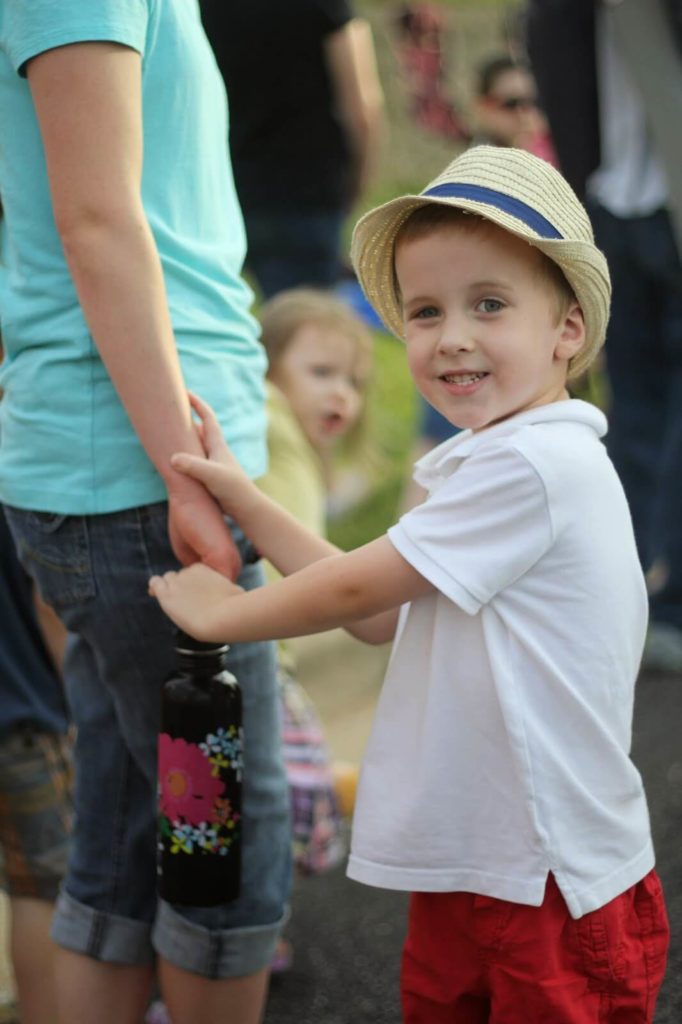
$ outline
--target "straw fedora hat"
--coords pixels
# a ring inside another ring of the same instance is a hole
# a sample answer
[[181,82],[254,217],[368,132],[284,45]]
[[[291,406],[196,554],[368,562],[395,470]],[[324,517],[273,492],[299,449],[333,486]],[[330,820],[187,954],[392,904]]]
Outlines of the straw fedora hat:
[[360,219],[354,230],[351,247],[351,258],[364,293],[389,330],[400,338],[404,336],[404,320],[394,272],[394,243],[400,227],[417,208],[430,204],[450,206],[481,216],[536,247],[559,266],[571,287],[582,310],[586,329],[586,343],[569,365],[569,378],[576,378],[588,367],[604,341],[609,312],[611,285],[605,257],[595,244],[591,225],[586,211],[562,175],[545,161],[519,149],[477,145],[456,158],[421,194],[399,197],[373,210]]

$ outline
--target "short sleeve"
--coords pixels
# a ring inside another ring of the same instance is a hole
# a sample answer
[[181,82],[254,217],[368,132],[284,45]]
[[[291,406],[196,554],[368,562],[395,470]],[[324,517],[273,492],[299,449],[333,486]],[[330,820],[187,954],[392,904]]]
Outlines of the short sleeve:
[[440,591],[469,614],[475,614],[496,595],[519,579],[546,553],[553,541],[552,523],[545,487],[535,468],[512,446],[499,446],[471,455],[425,503],[406,514],[388,533],[390,540],[401,555]]
[[144,53],[149,15],[149,0],[59,0],[57,5],[54,0],[6,0],[2,32],[2,43],[16,72],[24,74],[27,61],[41,53],[59,46],[82,42],[105,41],[119,43]]
[[353,11],[347,0],[310,0],[311,12],[320,35],[327,35],[341,28],[354,17]]

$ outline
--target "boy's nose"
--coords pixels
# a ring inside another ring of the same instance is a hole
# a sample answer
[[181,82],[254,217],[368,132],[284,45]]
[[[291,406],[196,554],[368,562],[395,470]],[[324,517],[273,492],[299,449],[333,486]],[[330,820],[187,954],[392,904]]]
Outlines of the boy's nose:
[[458,351],[470,351],[474,348],[474,343],[470,333],[464,325],[455,323],[445,324],[439,338],[438,347],[440,352],[452,354]]

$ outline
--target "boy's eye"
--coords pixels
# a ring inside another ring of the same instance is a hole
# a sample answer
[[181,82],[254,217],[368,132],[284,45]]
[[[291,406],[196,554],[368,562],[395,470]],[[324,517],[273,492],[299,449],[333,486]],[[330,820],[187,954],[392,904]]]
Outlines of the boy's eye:
[[314,376],[321,377],[327,377],[331,375],[333,371],[331,367],[327,365],[321,364],[316,364],[311,367],[311,371]]
[[412,319],[427,319],[435,317],[439,315],[438,309],[434,306],[427,306],[417,309],[412,315]]
[[498,312],[502,309],[504,305],[502,301],[494,298],[483,298],[477,305],[477,310],[481,312],[490,314]]

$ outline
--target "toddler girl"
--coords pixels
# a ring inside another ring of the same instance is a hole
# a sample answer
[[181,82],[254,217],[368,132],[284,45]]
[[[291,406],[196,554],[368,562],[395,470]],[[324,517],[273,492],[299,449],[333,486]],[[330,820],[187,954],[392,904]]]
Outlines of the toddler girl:
[[[338,443],[359,422],[371,361],[371,334],[343,303],[324,292],[301,288],[281,292],[261,309],[262,341],[268,355],[268,431],[269,471],[258,481],[260,488],[315,533],[324,536],[327,492],[331,473],[331,455]],[[319,873],[336,865],[345,854],[329,756],[318,716],[308,695],[297,681],[294,656],[287,643],[279,643],[278,661],[283,727],[284,758],[291,792],[294,863],[299,874]],[[273,970],[284,970],[291,962],[291,949],[281,942],[273,964]],[[275,569],[266,564],[268,583],[279,577]]]

